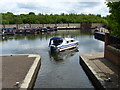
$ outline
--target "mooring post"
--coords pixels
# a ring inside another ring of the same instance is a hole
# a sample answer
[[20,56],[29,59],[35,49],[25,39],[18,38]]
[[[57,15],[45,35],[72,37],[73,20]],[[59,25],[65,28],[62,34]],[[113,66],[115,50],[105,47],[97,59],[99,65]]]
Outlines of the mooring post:
[[29,24],[30,29],[31,28],[31,24]]
[[5,28],[5,24],[3,24],[3,28]]
[[68,22],[68,26],[69,28],[69,24]]
[[16,24],[16,29],[18,29],[18,24]]
[[107,49],[107,45],[110,45],[111,41],[110,43],[110,37],[109,33],[105,33],[105,39],[104,52],[104,57],[106,57],[107,50],[105,49]]
[[42,24],[42,27],[44,27],[44,24]]

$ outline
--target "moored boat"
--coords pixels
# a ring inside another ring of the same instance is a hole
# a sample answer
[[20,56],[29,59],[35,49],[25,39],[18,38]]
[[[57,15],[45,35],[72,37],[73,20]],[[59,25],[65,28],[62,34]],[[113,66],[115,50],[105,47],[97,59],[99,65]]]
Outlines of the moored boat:
[[42,28],[41,32],[47,32],[49,30],[46,28]]
[[78,44],[79,41],[74,40],[76,39],[70,38],[65,38],[53,37],[52,39],[51,37],[49,44],[49,48],[51,52],[58,52],[63,51],[68,49],[75,48],[79,45]]

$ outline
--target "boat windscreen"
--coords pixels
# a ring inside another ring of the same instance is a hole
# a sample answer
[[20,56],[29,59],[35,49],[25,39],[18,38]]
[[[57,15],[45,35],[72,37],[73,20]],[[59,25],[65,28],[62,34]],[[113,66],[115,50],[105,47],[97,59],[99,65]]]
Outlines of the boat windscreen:
[[63,40],[61,39],[59,40],[53,40],[53,45],[58,46],[58,45],[62,44]]

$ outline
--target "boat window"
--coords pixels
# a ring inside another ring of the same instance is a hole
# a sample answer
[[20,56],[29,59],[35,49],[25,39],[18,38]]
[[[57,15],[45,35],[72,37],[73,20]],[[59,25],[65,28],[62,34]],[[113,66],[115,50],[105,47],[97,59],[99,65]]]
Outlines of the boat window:
[[53,40],[51,40],[50,44],[53,44]]
[[69,43],[69,41],[66,42]]
[[53,45],[58,46],[58,45],[62,44],[63,40],[61,39],[59,40],[53,40]]
[[74,40],[71,40],[71,42],[74,42]]
[[59,43],[62,43],[63,42],[62,38],[60,41],[59,39]]

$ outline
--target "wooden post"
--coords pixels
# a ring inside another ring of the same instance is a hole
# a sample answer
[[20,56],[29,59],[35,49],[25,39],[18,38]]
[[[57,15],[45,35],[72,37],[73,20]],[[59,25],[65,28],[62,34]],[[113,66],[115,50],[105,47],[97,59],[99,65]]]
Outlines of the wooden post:
[[31,28],[31,24],[29,24],[30,29]]
[[105,46],[110,44],[110,37],[109,33],[105,33]]
[[42,24],[42,27],[44,27],[44,24]]
[[16,29],[18,29],[18,24],[16,24]]
[[3,28],[5,28],[5,24],[3,24]]
[[69,28],[69,24],[68,22],[68,26]]
[[109,33],[105,33],[105,39],[104,52],[104,57],[106,57],[107,52],[106,48],[107,50],[107,45],[110,45],[110,37]]
[[80,24],[80,30],[81,28],[81,22]]

